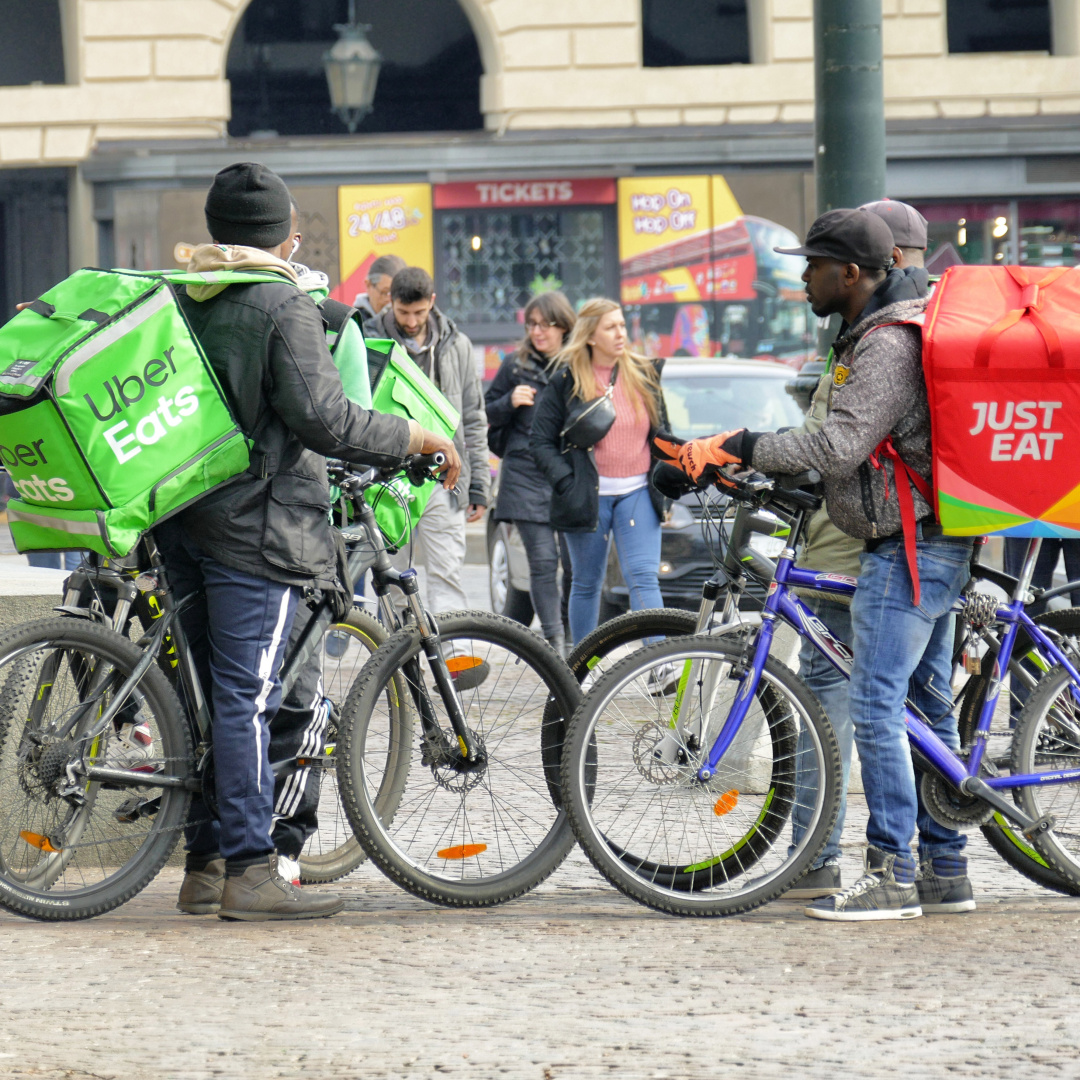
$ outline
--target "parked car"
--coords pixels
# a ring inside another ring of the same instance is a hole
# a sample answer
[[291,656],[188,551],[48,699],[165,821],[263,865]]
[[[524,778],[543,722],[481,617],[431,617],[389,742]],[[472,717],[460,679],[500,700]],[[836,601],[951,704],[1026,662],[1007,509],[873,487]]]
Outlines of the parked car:
[[[791,378],[791,367],[773,361],[680,357],[666,361],[661,379],[673,435],[686,440],[737,428],[765,431],[801,424],[804,414],[785,387]],[[703,519],[722,515],[727,500],[718,492],[710,492],[704,502],[694,493],[673,504],[668,520],[663,523],[659,584],[665,607],[697,609],[703,584],[714,571],[715,530],[708,540],[703,536]],[[528,624],[533,613],[528,591],[529,573],[524,549],[512,525],[494,522],[488,514],[488,552],[492,609]],[[629,610],[629,593],[619,569],[617,554],[612,545],[601,602],[601,622]],[[751,543],[763,554],[774,558],[784,546],[783,538],[760,535]],[[751,588],[750,602],[764,599],[764,591]]]

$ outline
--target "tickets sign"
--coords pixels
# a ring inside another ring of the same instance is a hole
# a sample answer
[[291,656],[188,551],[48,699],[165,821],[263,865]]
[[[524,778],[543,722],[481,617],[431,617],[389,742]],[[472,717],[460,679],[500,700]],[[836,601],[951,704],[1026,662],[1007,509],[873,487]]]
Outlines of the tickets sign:
[[434,205],[436,209],[495,208],[610,204],[616,202],[616,181],[611,178],[575,178],[565,179],[461,182],[436,185],[434,191]]
[[340,283],[330,295],[350,305],[355,297],[366,290],[365,279],[372,262],[381,255],[394,254],[403,258],[408,265],[421,267],[430,273],[434,273],[434,253],[431,186],[427,184],[388,184],[384,185],[352,185],[339,187],[339,221]]

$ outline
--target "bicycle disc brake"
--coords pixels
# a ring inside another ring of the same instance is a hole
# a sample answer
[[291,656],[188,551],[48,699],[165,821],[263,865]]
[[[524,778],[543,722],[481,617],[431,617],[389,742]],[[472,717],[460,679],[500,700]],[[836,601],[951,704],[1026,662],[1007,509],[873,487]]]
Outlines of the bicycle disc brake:
[[437,784],[448,790],[463,793],[473,789],[481,783],[487,764],[486,746],[483,739],[474,729],[469,729],[469,736],[475,749],[475,760],[471,761],[466,758],[465,752],[453,732],[446,732],[440,728],[436,734],[422,736],[422,764],[429,767]]

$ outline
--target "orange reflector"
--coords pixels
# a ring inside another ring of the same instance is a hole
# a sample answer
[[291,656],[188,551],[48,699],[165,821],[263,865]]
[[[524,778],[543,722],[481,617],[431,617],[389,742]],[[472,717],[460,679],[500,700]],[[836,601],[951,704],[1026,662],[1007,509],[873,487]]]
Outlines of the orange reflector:
[[453,656],[446,660],[447,667],[451,674],[455,674],[481,666],[484,662],[482,658],[475,656]]
[[20,831],[20,837],[30,845],[48,853],[58,853],[60,849],[55,848],[51,843],[47,837],[27,831]]
[[459,860],[469,858],[479,854],[487,850],[487,844],[468,844],[444,849],[437,852],[439,858],[447,860]]
[[720,796],[714,806],[714,813],[718,816],[722,816],[730,812],[737,805],[738,799],[738,794],[737,790],[732,789]]

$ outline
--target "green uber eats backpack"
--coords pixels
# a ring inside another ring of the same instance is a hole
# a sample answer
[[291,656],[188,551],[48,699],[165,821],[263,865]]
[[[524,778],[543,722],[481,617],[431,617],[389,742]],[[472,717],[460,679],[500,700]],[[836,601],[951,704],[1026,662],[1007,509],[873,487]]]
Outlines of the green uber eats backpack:
[[87,268],[73,273],[0,328],[0,457],[20,496],[8,502],[8,520],[18,552],[88,549],[107,556],[126,556],[145,530],[249,467],[249,444],[233,418],[214,373],[184,317],[169,284],[283,280],[278,274],[242,272],[190,275],[166,272],[152,274]]
[[[365,343],[373,409],[415,420],[424,428],[452,439],[459,423],[459,414],[433,382],[411,359],[400,345],[389,339],[367,339]],[[406,544],[437,486],[433,480],[417,488],[403,473],[385,482],[371,487],[365,493],[365,499],[371,506],[388,546],[398,549]]]

